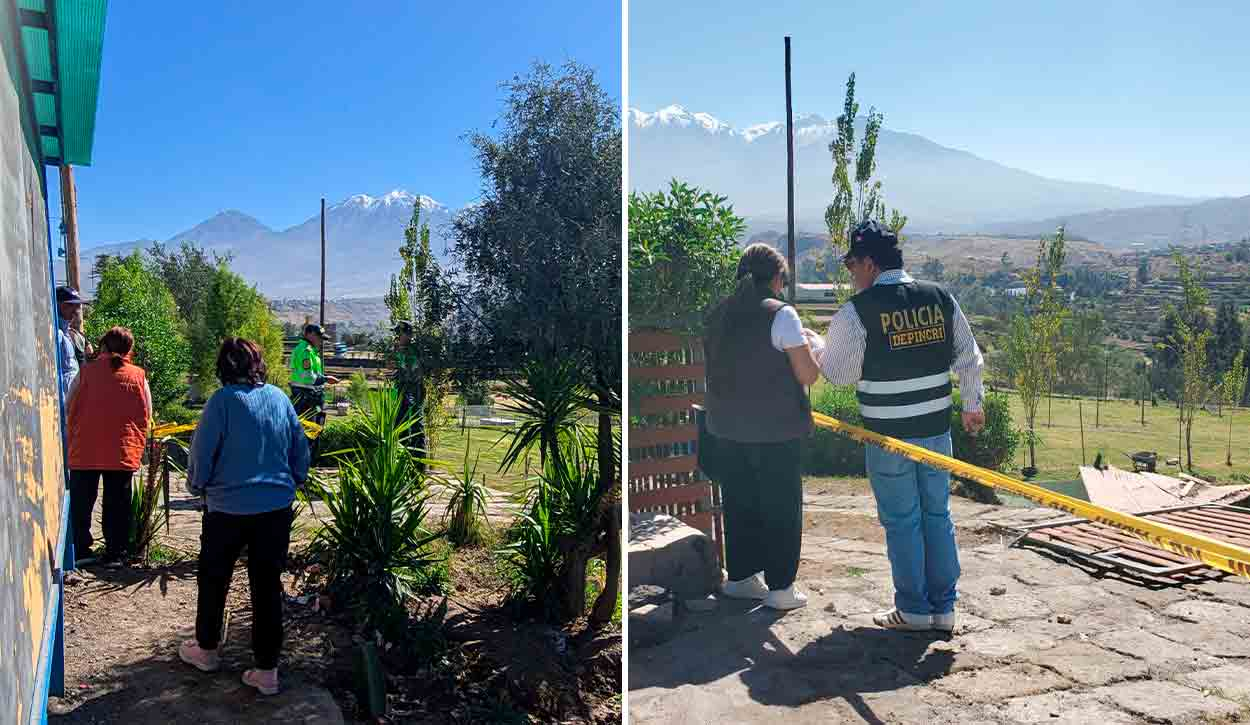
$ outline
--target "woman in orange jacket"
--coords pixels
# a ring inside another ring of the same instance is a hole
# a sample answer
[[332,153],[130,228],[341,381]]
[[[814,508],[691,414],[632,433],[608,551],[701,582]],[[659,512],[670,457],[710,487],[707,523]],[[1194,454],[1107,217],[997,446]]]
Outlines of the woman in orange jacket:
[[105,483],[102,515],[106,563],[119,566],[127,555],[130,543],[132,477],[140,467],[152,414],[150,391],[144,370],[131,362],[134,337],[125,327],[113,327],[101,338],[99,357],[83,366],[71,389],[68,410],[68,437],[71,493],[71,515],[75,549],[79,559],[89,558],[93,541],[91,531],[92,515],[102,476]]

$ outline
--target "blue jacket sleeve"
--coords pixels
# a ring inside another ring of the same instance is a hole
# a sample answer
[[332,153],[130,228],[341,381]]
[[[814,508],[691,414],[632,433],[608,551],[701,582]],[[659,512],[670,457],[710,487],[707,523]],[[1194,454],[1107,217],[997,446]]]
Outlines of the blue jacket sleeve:
[[187,486],[192,495],[202,495],[205,489],[213,479],[215,465],[222,445],[224,433],[224,411],[220,395],[213,395],[205,406],[193,436],[190,449],[187,476]]
[[301,486],[307,481],[311,462],[310,450],[307,437],[302,424],[290,401],[283,394],[282,398],[286,401],[287,415],[292,438],[290,445],[289,462],[291,472],[297,486]]
[[60,378],[63,398],[68,405],[69,392],[72,384],[79,372],[79,368],[72,343],[67,335],[58,328],[56,335],[60,356],[61,371]]

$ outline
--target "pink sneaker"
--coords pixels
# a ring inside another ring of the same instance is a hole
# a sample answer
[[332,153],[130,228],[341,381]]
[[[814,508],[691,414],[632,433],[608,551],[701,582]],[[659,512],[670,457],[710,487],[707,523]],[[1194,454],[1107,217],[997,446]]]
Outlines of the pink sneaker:
[[278,677],[278,672],[276,668],[268,670],[254,669],[249,669],[244,672],[242,678],[243,683],[254,688],[264,695],[270,696],[275,695],[279,692]]
[[197,668],[203,672],[214,672],[218,670],[220,665],[220,658],[217,650],[206,650],[201,648],[195,638],[183,641],[179,649],[179,656],[182,661]]

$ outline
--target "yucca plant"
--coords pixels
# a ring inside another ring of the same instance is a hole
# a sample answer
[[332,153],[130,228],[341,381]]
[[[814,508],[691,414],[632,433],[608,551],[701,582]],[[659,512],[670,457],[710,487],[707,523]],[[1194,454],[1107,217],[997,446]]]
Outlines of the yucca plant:
[[501,462],[500,470],[509,470],[533,448],[539,449],[541,468],[546,469],[548,458],[562,456],[564,441],[575,441],[579,446],[589,433],[582,421],[587,393],[577,361],[569,358],[530,358],[522,364],[519,374],[509,377],[505,382],[505,395],[508,401],[503,407],[521,419],[512,432],[512,441]]
[[562,622],[584,615],[586,606],[585,584],[588,561],[602,551],[601,516],[602,492],[599,487],[598,470],[593,443],[566,442],[560,455],[551,457],[540,480],[526,493],[524,513],[510,530],[507,543],[500,551],[511,579],[514,598],[533,602],[548,617]]
[[413,421],[398,422],[399,400],[392,388],[372,397],[366,413],[360,418],[356,446],[338,457],[338,485],[328,486],[311,479],[309,485],[319,489],[309,493],[322,501],[330,516],[314,539],[314,547],[325,555],[330,584],[355,609],[363,626],[382,632],[389,639],[399,639],[408,620],[404,604],[426,580],[426,570],[441,560],[429,546],[441,536],[426,528],[429,491],[419,460],[402,444]]
[[480,454],[470,465],[469,448],[467,445],[461,472],[458,478],[445,479],[445,484],[451,492],[445,513],[447,521],[447,537],[454,546],[467,546],[481,543],[483,526],[488,525],[487,508],[488,491],[484,477],[478,477],[477,470]]
[[137,486],[132,489],[131,504],[131,522],[129,548],[131,555],[143,562],[148,562],[150,550],[162,526],[167,526],[168,512],[162,505],[163,494],[167,491],[168,479],[172,470],[179,470],[170,455],[172,446],[185,452],[186,446],[180,441],[171,437],[158,440],[151,444],[148,451],[147,464]]

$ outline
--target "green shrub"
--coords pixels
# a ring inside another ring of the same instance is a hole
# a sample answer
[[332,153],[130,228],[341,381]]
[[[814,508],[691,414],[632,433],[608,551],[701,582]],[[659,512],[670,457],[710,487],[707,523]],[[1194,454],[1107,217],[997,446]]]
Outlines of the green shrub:
[[361,372],[357,371],[351,375],[348,391],[348,398],[356,408],[360,409],[367,408],[370,389],[366,376]]
[[469,454],[469,446],[466,446],[465,455],[461,474],[456,478],[448,478],[445,482],[450,490],[450,496],[445,513],[447,520],[447,538],[454,546],[464,546],[475,545],[481,542],[484,525],[487,521],[487,499],[488,493],[484,476],[479,477],[477,473],[477,459],[470,465]]
[[354,414],[345,418],[338,418],[328,419],[324,428],[318,437],[317,445],[322,459],[333,458],[333,454],[353,450],[359,442],[359,433],[361,426],[361,415]]
[[200,417],[200,411],[187,408],[180,403],[170,403],[159,408],[156,412],[157,422],[183,425],[197,422]]
[[[809,475],[850,476],[866,476],[864,448],[862,444],[823,428],[816,428],[802,446],[803,472]],[[858,408],[858,403],[853,387],[836,387],[828,385],[821,385],[814,389],[812,403],[813,410],[850,424],[858,425],[862,423]]]
[[308,492],[322,501],[331,517],[318,531],[312,547],[326,559],[331,589],[339,600],[348,603],[365,629],[380,632],[389,642],[403,639],[409,620],[406,604],[410,598],[431,588],[431,573],[442,559],[433,546],[440,536],[426,528],[429,492],[426,475],[403,441],[412,421],[398,422],[398,396],[387,394],[374,396],[365,414],[358,417],[355,447],[339,457],[338,485],[328,486],[313,478],[308,484],[318,490]]
[[486,405],[490,399],[490,391],[487,381],[475,378],[456,381],[456,390],[461,405]]
[[[971,436],[963,430],[960,397],[956,390],[951,416],[953,454],[955,458],[992,470],[1004,470],[1013,459],[1023,437],[1011,418],[1009,399],[1004,393],[987,393],[983,406],[986,416],[985,428],[976,436]],[[865,459],[862,444],[823,428],[817,428],[805,442],[802,451],[803,473],[807,475],[866,476]],[[822,385],[814,390],[812,402],[813,410],[853,425],[862,425],[854,388]]]

